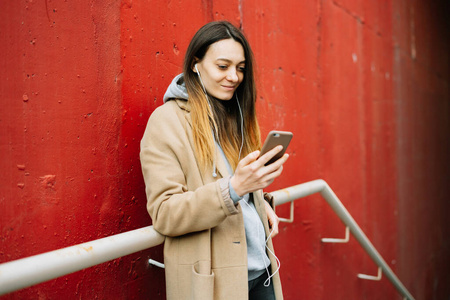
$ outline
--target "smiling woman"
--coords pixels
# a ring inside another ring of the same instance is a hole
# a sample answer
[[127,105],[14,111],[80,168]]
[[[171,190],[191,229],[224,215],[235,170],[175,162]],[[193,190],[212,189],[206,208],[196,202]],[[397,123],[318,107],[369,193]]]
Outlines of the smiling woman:
[[255,111],[256,94],[253,73],[253,57],[251,49],[243,33],[228,22],[212,22],[202,27],[194,36],[186,52],[183,73],[175,77],[164,96],[165,104],[155,110],[151,116],[141,142],[141,163],[145,182],[148,203],[147,208],[156,230],[166,236],[164,250],[167,295],[169,299],[282,299],[277,259],[273,253],[272,237],[278,233],[278,219],[269,203],[270,195],[263,194],[262,189],[270,185],[281,173],[288,157],[287,153],[271,165],[264,165],[281,150],[279,146],[260,156],[260,133]]

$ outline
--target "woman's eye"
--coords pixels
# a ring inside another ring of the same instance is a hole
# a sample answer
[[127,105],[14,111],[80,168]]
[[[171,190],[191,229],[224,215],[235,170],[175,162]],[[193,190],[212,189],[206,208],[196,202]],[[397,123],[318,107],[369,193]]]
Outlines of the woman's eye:
[[245,72],[246,68],[245,70],[245,67],[240,67],[237,69],[241,72]]
[[226,68],[227,70],[227,66],[225,65],[218,65],[219,69],[225,70]]

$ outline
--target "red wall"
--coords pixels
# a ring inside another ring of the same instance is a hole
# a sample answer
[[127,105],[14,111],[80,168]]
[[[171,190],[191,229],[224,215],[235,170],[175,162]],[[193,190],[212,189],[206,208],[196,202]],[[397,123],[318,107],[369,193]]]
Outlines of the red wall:
[[394,69],[396,76],[394,92],[395,96],[397,127],[396,133],[399,138],[397,145],[398,201],[399,212],[406,212],[399,215],[399,231],[401,238],[398,243],[398,256],[404,258],[399,260],[398,273],[421,299],[446,299],[450,297],[450,279],[447,274],[450,266],[449,217],[450,142],[449,135],[450,130],[449,61],[449,3],[445,0],[445,5],[436,1],[416,1],[412,3],[400,1],[394,5],[395,30],[393,38],[395,44],[394,55]]
[[[145,197],[138,156],[139,142],[150,114],[162,101],[163,94],[172,77],[180,72],[184,53],[190,39],[201,25],[214,19],[227,19],[243,28],[251,43],[256,56],[259,92],[258,110],[264,135],[273,128],[293,131],[295,136],[290,149],[291,157],[282,176],[269,189],[273,190],[320,178],[326,180],[394,271],[417,299],[445,299],[450,296],[448,219],[449,141],[449,42],[447,29],[448,3],[416,0],[384,1],[344,0],[301,1],[237,0],[168,2],[156,1],[22,1],[5,2],[0,13],[1,40],[0,109],[0,208],[0,263],[115,234],[152,224],[145,210]],[[275,244],[281,263],[281,275],[286,299],[401,299],[385,277],[380,282],[362,281],[355,276],[359,273],[376,274],[377,268],[353,238],[345,245],[321,244],[320,237],[343,237],[345,228],[320,197],[316,195],[295,202],[295,223],[282,225]],[[163,260],[160,246],[4,296],[2,299],[80,299],[165,299],[163,271],[146,263],[148,258]],[[277,210],[280,216],[288,216],[287,205]]]

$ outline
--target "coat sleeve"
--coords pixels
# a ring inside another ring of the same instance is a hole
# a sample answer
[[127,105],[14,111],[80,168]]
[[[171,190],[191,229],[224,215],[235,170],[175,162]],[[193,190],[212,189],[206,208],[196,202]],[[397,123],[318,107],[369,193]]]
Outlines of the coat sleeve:
[[147,209],[152,219],[155,230],[166,236],[178,236],[215,227],[225,220],[228,215],[239,213],[229,195],[228,186],[228,178],[222,178],[217,181],[197,186],[195,190],[189,190],[187,181],[196,176],[192,173],[198,173],[197,182],[202,180],[195,160],[194,153],[186,133],[186,125],[173,110],[168,109],[167,104],[154,111],[150,118],[141,143],[140,159],[146,188],[147,202]]

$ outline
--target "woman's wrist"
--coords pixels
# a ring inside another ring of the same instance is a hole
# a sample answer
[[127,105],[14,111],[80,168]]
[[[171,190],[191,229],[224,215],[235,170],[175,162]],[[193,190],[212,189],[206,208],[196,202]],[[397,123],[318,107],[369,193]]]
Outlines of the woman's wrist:
[[241,190],[239,185],[236,181],[234,174],[230,179],[230,185],[236,194],[237,196],[241,197],[246,193]]
[[237,195],[237,194],[234,189],[232,185],[231,186],[231,182],[232,181],[228,180],[229,188],[229,194],[234,203],[236,204],[241,200],[243,199],[243,196],[241,196]]

